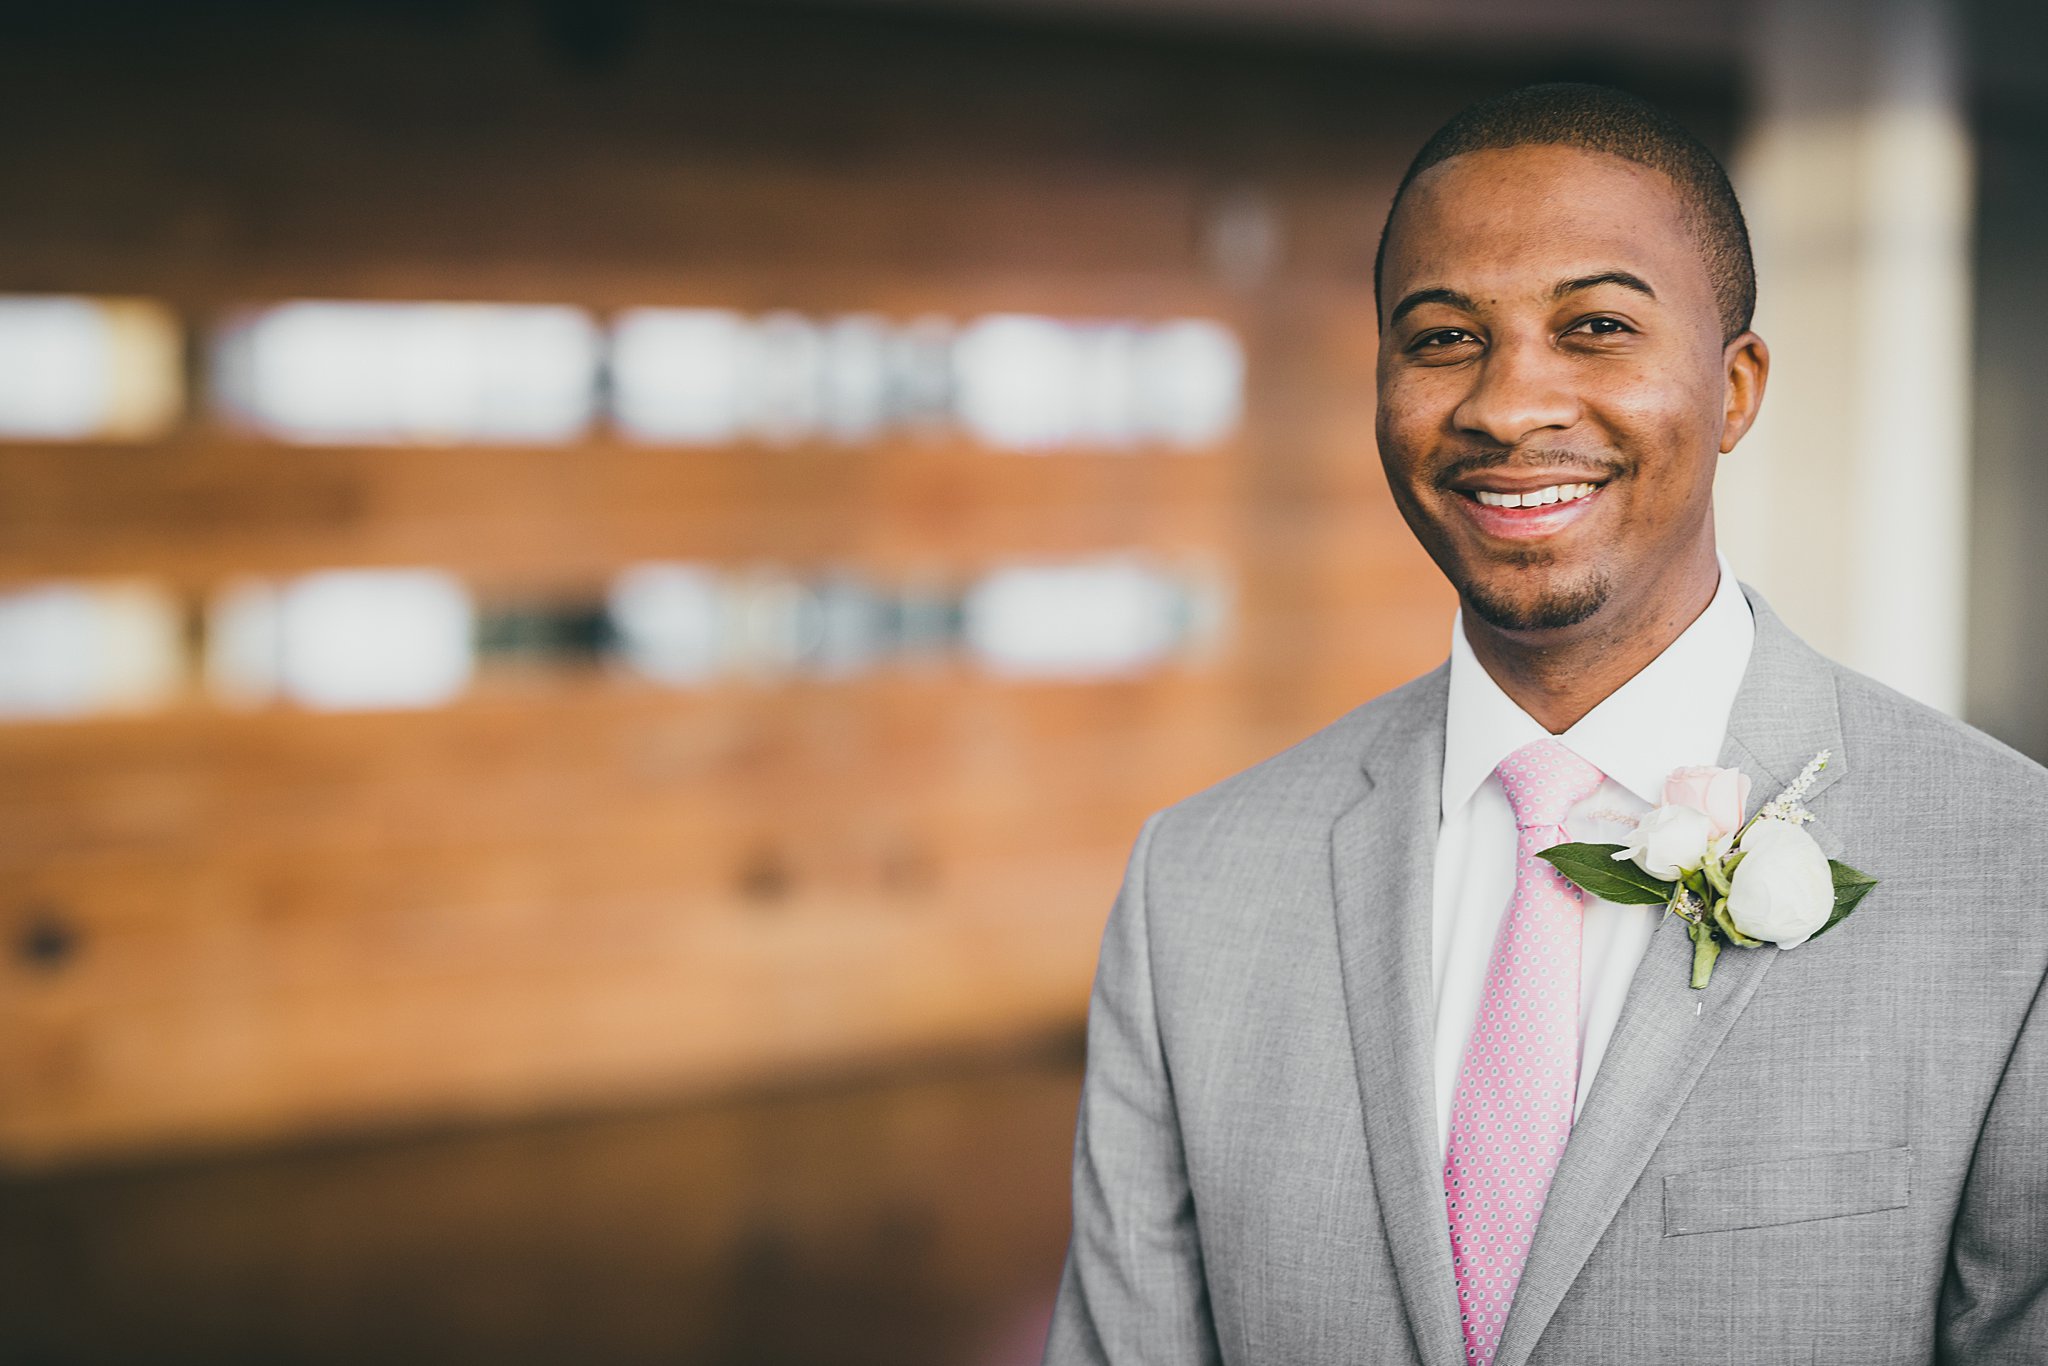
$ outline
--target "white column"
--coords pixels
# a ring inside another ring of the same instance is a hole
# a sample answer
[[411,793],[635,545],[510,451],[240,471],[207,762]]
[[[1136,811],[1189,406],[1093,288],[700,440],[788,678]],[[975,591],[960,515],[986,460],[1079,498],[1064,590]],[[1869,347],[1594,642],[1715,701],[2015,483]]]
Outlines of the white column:
[[1971,157],[1950,8],[1940,0],[1763,0],[1757,13],[1753,118],[1732,170],[1751,229],[1759,271],[1757,329],[1773,349],[1773,368],[1759,425],[1722,467],[1718,490],[1720,538],[1738,573],[1761,589],[1790,624],[1823,651],[1932,705],[1957,713],[1962,705],[1968,519]]

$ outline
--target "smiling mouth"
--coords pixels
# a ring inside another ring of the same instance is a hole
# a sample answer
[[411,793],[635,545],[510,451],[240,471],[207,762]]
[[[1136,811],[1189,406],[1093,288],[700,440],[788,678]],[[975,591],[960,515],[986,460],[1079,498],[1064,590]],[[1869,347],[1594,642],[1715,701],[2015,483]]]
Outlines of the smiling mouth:
[[1461,495],[1484,506],[1499,508],[1534,508],[1573,502],[1588,496],[1602,486],[1596,482],[1575,482],[1550,485],[1519,492],[1499,491],[1481,488],[1458,490]]

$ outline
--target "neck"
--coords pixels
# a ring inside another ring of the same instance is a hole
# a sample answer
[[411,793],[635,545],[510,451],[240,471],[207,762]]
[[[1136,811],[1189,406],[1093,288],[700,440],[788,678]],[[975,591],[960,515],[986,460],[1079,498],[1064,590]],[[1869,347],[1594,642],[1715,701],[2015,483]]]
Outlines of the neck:
[[1475,656],[1503,691],[1551,734],[1562,734],[1657,657],[1704,612],[1718,589],[1719,567],[1709,545],[1703,569],[1690,566],[1665,591],[1646,597],[1634,611],[1613,603],[1573,627],[1550,631],[1516,632],[1493,627],[1466,610],[1464,631]]

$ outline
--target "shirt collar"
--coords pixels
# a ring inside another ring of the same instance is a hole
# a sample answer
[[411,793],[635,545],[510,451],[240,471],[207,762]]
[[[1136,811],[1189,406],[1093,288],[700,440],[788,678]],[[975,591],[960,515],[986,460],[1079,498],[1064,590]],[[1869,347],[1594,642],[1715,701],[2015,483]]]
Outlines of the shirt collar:
[[[1703,613],[1659,655],[1557,739],[1648,805],[1661,803],[1665,779],[1674,768],[1717,763],[1729,719],[1754,644],[1754,617],[1725,558],[1717,556],[1720,575],[1716,593]],[[1445,816],[1462,807],[1505,757],[1548,733],[1501,689],[1470,649],[1460,612],[1454,618],[1450,659],[1442,806]]]

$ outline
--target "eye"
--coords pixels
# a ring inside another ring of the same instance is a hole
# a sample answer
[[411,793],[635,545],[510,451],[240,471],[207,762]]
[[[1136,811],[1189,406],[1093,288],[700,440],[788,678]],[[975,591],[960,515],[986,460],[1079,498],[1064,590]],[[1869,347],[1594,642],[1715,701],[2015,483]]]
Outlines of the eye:
[[1601,315],[1580,320],[1568,331],[1601,337],[1615,336],[1633,332],[1633,328],[1620,319],[1609,316]]
[[1409,351],[1418,353],[1440,352],[1464,343],[1477,340],[1474,335],[1462,329],[1452,328],[1440,328],[1421,334],[1410,344]]

